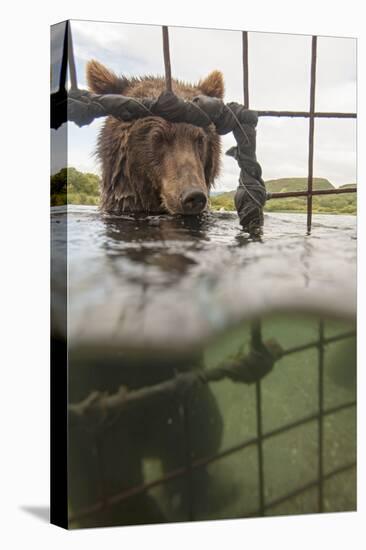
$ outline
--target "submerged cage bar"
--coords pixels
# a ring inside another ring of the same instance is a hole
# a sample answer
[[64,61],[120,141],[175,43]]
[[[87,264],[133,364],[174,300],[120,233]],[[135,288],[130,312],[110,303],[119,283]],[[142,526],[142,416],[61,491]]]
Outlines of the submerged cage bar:
[[[256,417],[257,443],[258,469],[259,499],[259,515],[263,516],[265,508],[264,483],[264,469],[263,446],[263,429],[262,406],[261,380],[257,380],[255,384]],[[252,323],[251,330],[251,346],[255,349],[259,349],[263,346],[261,321],[257,320]]]
[[[254,437],[236,445],[228,448],[209,457],[196,460],[191,463],[191,471],[184,467],[179,468],[168,473],[161,477],[149,482],[118,492],[96,502],[92,505],[72,515],[69,521],[73,523],[96,512],[136,495],[141,494],[151,489],[165,484],[173,480],[189,475],[192,470],[206,466],[235,453],[259,443],[258,437]],[[319,414],[315,413],[267,432],[262,435],[261,441],[264,441],[298,427],[302,426],[319,419]],[[317,478],[309,483],[281,497],[277,501],[263,502],[263,510],[257,508],[252,515],[263,515],[262,512],[280,503],[288,500],[312,487],[318,486],[319,480],[318,475]],[[323,411],[323,417],[334,414],[343,410],[356,407],[356,401],[351,401]],[[324,481],[341,472],[354,468],[357,462],[353,461],[322,475]]]
[[323,320],[319,320],[319,337],[318,360],[318,374],[319,378],[318,383],[318,408],[319,412],[318,425],[318,506],[319,512],[323,512],[324,508],[324,489],[323,485],[324,471],[323,465],[324,459],[324,324]]
[[[259,499],[259,515],[264,516],[265,507],[264,484],[264,472],[263,449],[263,431],[262,404],[261,383],[259,379],[255,384],[256,419],[257,443],[258,469]],[[242,31],[242,48],[243,70],[243,85],[244,107],[249,109],[249,67],[248,44],[248,31]],[[257,320],[252,323],[251,330],[251,344],[253,348],[258,349],[262,346],[262,329],[260,320]]]

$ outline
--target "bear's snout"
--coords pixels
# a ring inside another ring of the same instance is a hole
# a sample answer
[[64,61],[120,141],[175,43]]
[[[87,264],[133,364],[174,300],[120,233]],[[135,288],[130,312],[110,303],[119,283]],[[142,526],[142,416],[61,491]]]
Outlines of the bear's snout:
[[202,212],[206,208],[207,202],[207,195],[202,191],[193,188],[184,192],[181,198],[181,202],[182,210],[185,215],[196,215]]

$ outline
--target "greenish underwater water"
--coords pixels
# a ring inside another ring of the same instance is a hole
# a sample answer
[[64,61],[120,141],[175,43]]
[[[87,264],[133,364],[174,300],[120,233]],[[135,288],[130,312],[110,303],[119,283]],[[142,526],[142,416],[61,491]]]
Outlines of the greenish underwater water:
[[[263,444],[263,493],[266,515],[286,515],[319,512],[319,487],[316,483],[319,475],[319,420],[315,418],[305,423],[264,439]],[[264,435],[319,412],[319,350],[314,347],[284,357],[277,362],[273,370],[261,381],[262,427]],[[200,510],[200,494],[193,496],[197,505],[195,519],[213,519],[236,518],[257,515],[260,505],[258,459],[258,446],[254,443],[210,464],[207,470],[212,480],[210,507]],[[351,511],[356,509],[356,467],[326,477],[335,470],[356,461],[356,409],[351,406],[323,416],[323,474],[325,478],[322,485],[322,510],[326,512]],[[227,381],[210,384],[225,422],[220,452],[257,437],[256,387]],[[352,402],[356,399],[356,342],[354,336],[324,345],[324,364],[323,403],[324,411]],[[319,339],[319,320],[311,317],[277,316],[262,322],[263,339],[276,339],[284,349],[305,345]],[[205,368],[212,368],[241,349],[249,348],[250,324],[232,331],[205,351]],[[174,522],[186,519],[185,512],[174,513],[174,502],[169,501],[160,486],[151,491],[168,517]],[[350,323],[337,321],[324,321],[324,339],[351,332]],[[146,461],[144,470],[147,482],[164,475],[158,461]],[[312,482],[314,486],[277,504],[276,501]]]
[[[92,409],[85,426],[70,426],[68,439],[70,528],[135,524],[356,510],[356,343],[353,335],[356,303],[356,220],[352,216],[314,216],[311,236],[306,233],[306,215],[266,214],[263,237],[254,240],[240,230],[235,213],[213,213],[196,220],[170,217],[102,216],[95,207],[71,207],[55,210],[52,218],[54,299],[53,322],[56,338],[63,338],[65,286],[65,249],[67,244],[68,295],[69,407],[95,395],[115,396],[122,385],[130,393],[171,380],[183,373],[209,371],[238,355],[250,352],[253,319],[261,318],[263,341],[275,339],[285,351],[301,348],[295,353],[285,353],[259,384],[246,384],[224,379],[193,389],[186,401],[172,393],[113,414],[97,417]],[[319,348],[320,326],[325,344]],[[333,340],[346,332],[348,338]]]

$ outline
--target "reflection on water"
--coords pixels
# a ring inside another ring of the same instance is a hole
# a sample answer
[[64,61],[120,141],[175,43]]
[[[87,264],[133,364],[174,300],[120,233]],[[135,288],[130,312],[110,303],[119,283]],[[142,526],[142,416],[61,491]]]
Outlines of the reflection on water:
[[[130,343],[183,346],[198,342],[233,323],[261,312],[288,309],[317,311],[352,316],[355,308],[356,252],[356,222],[353,216],[314,215],[313,235],[305,236],[305,215],[281,214],[266,216],[264,236],[261,240],[253,241],[241,231],[235,213],[214,213],[195,219],[180,217],[102,217],[94,207],[68,207],[68,242],[70,309],[69,326],[71,341],[85,339]],[[53,222],[57,230],[66,214],[54,209]]]
[[[199,219],[159,217],[103,217],[92,207],[70,207],[68,217],[69,328],[69,401],[76,404],[97,391],[115,396],[121,387],[131,392],[176,379],[181,373],[206,371],[227,363],[233,355],[246,356],[250,350],[252,317],[261,317],[263,341],[274,339],[287,351],[298,347],[298,352],[282,356],[261,382],[261,404],[258,409],[258,387],[227,379],[146,401],[119,414],[84,426],[72,424],[69,434],[70,516],[99,502],[101,508],[71,524],[77,526],[145,523],[315,512],[319,511],[319,460],[325,476],[321,485],[321,506],[324,511],[355,509],[355,469],[345,467],[356,460],[355,410],[356,374],[355,338],[351,336],[355,306],[356,219],[342,216],[314,216],[313,235],[306,236],[305,215],[267,215],[263,237],[254,241],[240,230],[235,213],[208,214]],[[53,217],[53,250],[61,250],[65,214],[56,208]],[[258,461],[258,417],[264,437],[262,444],[263,472]],[[127,499],[107,500],[122,491],[131,491]],[[199,462],[217,454],[217,458],[198,468]],[[156,481],[168,474],[170,481],[161,485]],[[188,476],[175,475],[188,467]],[[58,279],[56,253],[54,277]],[[54,287],[62,292],[62,282]]]

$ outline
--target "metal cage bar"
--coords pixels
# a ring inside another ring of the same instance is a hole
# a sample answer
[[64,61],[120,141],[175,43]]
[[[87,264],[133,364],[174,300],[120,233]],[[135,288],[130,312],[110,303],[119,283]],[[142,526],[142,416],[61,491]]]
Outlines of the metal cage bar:
[[[262,405],[261,382],[259,379],[255,384],[256,415],[257,444],[258,466],[259,501],[259,515],[263,516],[265,508],[264,473],[264,464],[263,441],[263,424]],[[260,320],[253,322],[251,328],[251,346],[256,349],[260,349],[262,345],[262,329]]]
[[[262,402],[261,383],[259,379],[255,384],[256,418],[257,442],[258,470],[259,500],[259,515],[264,516],[265,506],[264,477],[263,435]],[[249,64],[248,41],[248,31],[242,31],[242,48],[243,70],[243,86],[244,106],[249,110]],[[251,344],[253,347],[258,349],[262,344],[262,333],[260,320],[252,322],[251,331]]]
[[323,466],[324,460],[324,389],[324,324],[323,320],[319,320],[319,337],[318,360],[318,374],[319,378],[318,383],[318,409],[319,413],[318,422],[318,506],[319,512],[323,512],[324,508],[323,487],[324,470]]
[[[257,112],[259,117],[296,117],[309,118],[308,159],[308,181],[307,190],[281,193],[268,193],[268,199],[296,197],[301,196],[307,197],[307,232],[311,233],[312,217],[312,197],[315,195],[325,195],[349,193],[357,192],[357,187],[349,188],[322,190],[313,190],[313,183],[314,140],[315,126],[315,118],[357,119],[357,113],[333,112],[315,112],[316,75],[317,49],[317,36],[312,36],[311,55],[310,92],[310,104],[309,111],[258,110]],[[249,109],[249,63],[248,32],[243,30],[242,35],[243,54],[244,102],[245,107]]]
[[[186,467],[182,467],[150,482],[129,488],[111,495],[80,511],[75,513],[70,519],[71,523],[78,521],[81,518],[86,517],[98,511],[136,495],[141,494],[155,487],[166,484],[170,481],[186,476],[188,472]],[[206,466],[232,454],[258,444],[258,438],[254,437],[236,445],[228,448],[210,457],[199,459],[192,462],[192,470]],[[318,420],[319,414],[316,413],[262,434],[262,442],[271,438],[296,428]],[[351,401],[323,411],[323,417],[348,409],[356,407],[356,401]],[[318,475],[315,480],[299,489],[285,495],[280,498],[282,503],[296,495],[306,491],[311,486],[317,486],[319,482]],[[335,469],[328,473],[323,475],[323,481],[341,471],[355,467],[355,462],[353,461],[348,464]],[[277,501],[264,503],[264,511],[278,503]],[[256,509],[255,515],[260,515],[260,510]]]
[[[304,111],[294,111],[272,110],[258,110],[257,113],[259,117],[287,117],[291,118],[295,117],[300,118],[310,118],[310,112]],[[343,112],[314,112],[312,115],[315,118],[328,118],[351,119],[357,119],[357,113]]]
[[311,232],[312,216],[312,202],[313,180],[313,171],[314,149],[314,122],[315,102],[316,80],[317,43],[317,36],[312,36],[311,63],[311,75],[310,88],[309,133],[308,163],[308,186],[307,209],[307,230],[309,234]]
[[164,63],[165,71],[166,91],[172,91],[172,87],[171,64],[170,58],[169,35],[168,26],[162,26],[163,43],[163,47]]
[[249,107],[249,74],[248,43],[248,32],[243,30],[242,35],[242,48],[243,70],[243,89],[244,103],[244,107],[248,109]]
[[77,77],[75,62],[73,43],[71,26],[68,21],[68,54],[69,66],[70,84],[71,90],[78,90]]
[[183,396],[183,401],[181,405],[181,412],[183,417],[183,421],[185,452],[186,477],[187,483],[186,482],[187,501],[188,503],[187,508],[188,508],[187,512],[188,520],[193,522],[194,518],[194,497],[193,474],[191,451],[190,423],[189,416],[189,409],[186,395]]
[[[193,471],[253,445],[257,445],[258,463],[259,507],[250,515],[264,515],[266,511],[313,488],[318,487],[318,506],[320,513],[324,508],[323,488],[324,482],[332,477],[356,467],[355,461],[337,468],[325,474],[323,461],[324,417],[356,406],[355,400],[324,410],[324,345],[356,336],[354,332],[346,332],[336,336],[325,338],[323,321],[319,321],[319,338],[309,343],[284,350],[282,356],[292,355],[312,348],[318,348],[318,371],[319,375],[318,392],[318,411],[300,419],[267,432],[263,432],[261,381],[255,383],[256,402],[257,436],[221,451],[212,456],[192,461],[190,447],[189,413],[185,397],[182,404],[183,426],[186,448],[185,466],[171,472],[153,481],[136,486],[109,496],[105,494],[102,487],[102,499],[70,517],[70,523],[104,509],[121,501],[178,478],[185,476],[187,480],[188,516],[190,520],[194,519],[194,492],[192,475]],[[265,488],[263,457],[263,441],[312,422],[318,422],[318,470],[316,479],[270,502],[265,502]],[[308,190],[289,193],[271,193],[270,198],[298,196],[307,196],[307,229],[311,231],[312,195],[320,195],[356,192],[356,188],[324,190],[313,190],[314,119],[318,117],[337,118],[357,118],[356,113],[315,113],[316,68],[317,36],[312,36],[310,100],[310,112],[280,111],[258,111],[259,116],[309,117]],[[242,37],[243,85],[244,105],[249,109],[249,73],[248,32],[243,30]],[[166,89],[172,91],[172,84],[168,27],[162,26]],[[256,320],[251,326],[251,344],[257,348],[262,345],[261,322]],[[76,73],[73,54],[71,54],[70,76],[71,86],[77,87]],[[63,55],[60,86],[65,82],[66,68]],[[72,47],[71,31],[69,32],[69,61]],[[103,475],[100,480],[103,487]],[[71,30],[67,27],[66,32]]]

